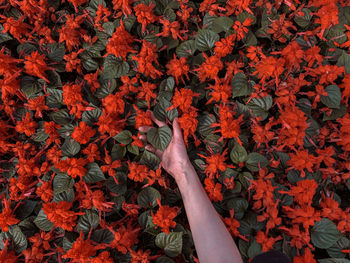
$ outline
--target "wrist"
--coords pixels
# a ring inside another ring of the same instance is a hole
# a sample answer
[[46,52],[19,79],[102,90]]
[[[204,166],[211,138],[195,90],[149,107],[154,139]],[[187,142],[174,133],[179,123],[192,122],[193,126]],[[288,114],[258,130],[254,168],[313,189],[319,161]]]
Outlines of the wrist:
[[179,172],[174,176],[175,180],[179,187],[184,186],[182,185],[187,185],[191,178],[196,175],[196,173],[195,169],[191,163],[189,159],[184,161]]

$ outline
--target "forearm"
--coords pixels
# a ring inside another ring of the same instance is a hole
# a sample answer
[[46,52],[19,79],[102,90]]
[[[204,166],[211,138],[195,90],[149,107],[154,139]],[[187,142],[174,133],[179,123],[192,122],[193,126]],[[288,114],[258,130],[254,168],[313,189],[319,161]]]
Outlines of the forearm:
[[239,263],[243,262],[239,252],[230,234],[213,206],[204,189],[193,166],[189,164],[177,181],[182,197],[198,256],[201,263]]

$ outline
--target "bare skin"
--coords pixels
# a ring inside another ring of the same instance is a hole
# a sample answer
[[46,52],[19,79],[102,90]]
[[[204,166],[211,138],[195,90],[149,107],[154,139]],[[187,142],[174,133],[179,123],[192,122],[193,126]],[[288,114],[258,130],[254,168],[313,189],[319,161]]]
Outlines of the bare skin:
[[[194,168],[189,159],[177,117],[173,122],[173,136],[171,141],[167,147],[163,152],[155,148],[149,144],[146,145],[146,150],[153,152],[161,159],[163,168],[174,178],[178,185],[181,193],[192,234],[196,250],[201,263],[241,263],[243,262],[238,249],[234,241],[217,212],[213,206],[202,185]],[[160,127],[167,124],[156,119],[152,112],[151,114],[152,120]],[[151,127],[149,126],[141,126],[138,131],[147,132]],[[146,142],[147,140],[145,134],[139,137]]]

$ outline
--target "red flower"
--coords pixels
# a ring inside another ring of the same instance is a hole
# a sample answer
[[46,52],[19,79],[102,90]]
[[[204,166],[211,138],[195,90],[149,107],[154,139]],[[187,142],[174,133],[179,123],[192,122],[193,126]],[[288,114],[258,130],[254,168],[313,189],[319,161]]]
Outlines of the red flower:
[[29,55],[25,57],[24,67],[26,71],[27,74],[35,76],[43,79],[47,82],[51,82],[46,78],[46,74],[45,71],[50,69],[51,68],[46,65],[45,59],[45,55],[41,55],[37,52],[39,51],[34,51]]
[[85,144],[89,142],[94,135],[95,135],[96,131],[85,123],[86,122],[82,121],[79,124],[79,126],[75,126],[74,129],[74,131],[72,133],[72,138],[74,139],[81,144]]
[[153,14],[153,9],[155,6],[153,2],[151,2],[151,3],[149,6],[145,4],[141,3],[134,7],[135,13],[135,14],[137,17],[137,21],[142,24],[142,33],[144,33],[147,25],[157,21],[157,16]]
[[72,231],[76,224],[76,220],[78,216],[83,214],[85,213],[76,213],[70,210],[71,206],[72,208],[72,203],[65,201],[61,201],[59,202],[43,203],[42,208],[47,217],[47,219],[53,223],[55,227],[60,227],[65,230],[70,231]]
[[22,121],[18,121],[15,128],[17,132],[22,133],[23,133],[27,136],[31,136],[31,135],[35,134],[35,130],[38,126],[38,124],[34,121],[32,119],[29,112],[26,112],[25,116],[22,119]]
[[7,232],[9,227],[9,226],[14,225],[20,222],[14,215],[12,210],[10,207],[10,203],[5,197],[3,200],[3,205],[4,205],[3,209],[0,214],[0,226],[2,231]]
[[169,227],[173,228],[176,226],[176,222],[172,220],[177,216],[177,215],[179,211],[179,207],[172,207],[165,205],[161,205],[161,204],[158,198],[157,197],[157,201],[159,206],[159,208],[155,215],[151,210],[152,215],[153,223],[157,226],[161,228],[162,232],[169,234]]
[[88,162],[88,160],[87,159],[79,158],[68,158],[64,160],[62,160],[55,166],[63,172],[68,172],[66,173],[72,177],[72,178],[76,178],[78,175],[81,179],[84,176],[87,171],[88,170],[84,167]]

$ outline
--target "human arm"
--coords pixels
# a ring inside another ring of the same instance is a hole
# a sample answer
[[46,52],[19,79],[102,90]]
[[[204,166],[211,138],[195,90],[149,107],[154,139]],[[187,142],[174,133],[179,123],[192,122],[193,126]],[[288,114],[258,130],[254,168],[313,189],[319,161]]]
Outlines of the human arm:
[[[152,145],[147,145],[146,149],[156,154],[161,159],[163,168],[174,178],[177,183],[182,196],[187,216],[190,226],[195,246],[199,259],[201,263],[239,263],[243,262],[237,247],[230,234],[211,202],[203,187],[193,166],[189,160],[179,124],[176,117],[173,123],[173,136],[171,141],[164,152],[156,149]],[[163,126],[167,124],[158,120],[151,114],[153,120],[159,126]],[[140,132],[147,132],[151,127],[140,127]],[[146,139],[145,134],[140,138]]]

